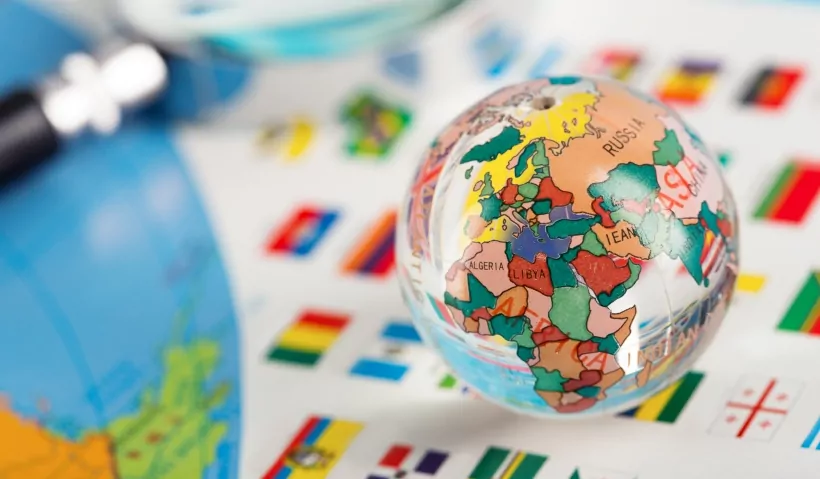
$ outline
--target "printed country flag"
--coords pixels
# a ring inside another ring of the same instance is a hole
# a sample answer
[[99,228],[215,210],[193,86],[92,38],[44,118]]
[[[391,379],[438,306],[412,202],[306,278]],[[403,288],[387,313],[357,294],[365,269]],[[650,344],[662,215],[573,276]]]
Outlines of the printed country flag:
[[712,231],[707,229],[704,240],[704,245],[700,259],[700,263],[702,268],[703,277],[707,279],[714,269],[720,262],[723,258],[725,244],[721,235],[717,235]]
[[762,200],[755,211],[754,217],[758,219],[766,219],[780,222],[797,224],[801,223],[811,207],[820,188],[820,164],[806,161],[794,160],[784,166],[771,186],[769,192]]
[[438,382],[437,387],[440,389],[454,391],[460,391],[461,393],[466,395],[470,393],[469,388],[460,381],[457,377],[450,373],[446,373],[441,376]]
[[379,462],[377,471],[369,475],[366,479],[391,479],[421,477],[430,477],[435,475],[446,461],[449,455],[447,452],[431,449],[423,450],[404,444],[397,444],[390,447]]
[[802,443],[800,448],[808,449],[813,448],[816,450],[820,450],[820,441],[816,441],[820,435],[820,419],[818,419]]
[[325,351],[331,347],[346,326],[349,321],[349,317],[345,315],[336,313],[309,310],[302,313],[298,319],[293,323],[280,335],[267,354],[268,360],[307,366],[313,366],[318,363]]
[[562,55],[563,53],[563,47],[559,45],[555,44],[553,45],[549,45],[535,61],[529,71],[529,78],[532,79],[541,78],[549,74],[549,72]]
[[784,316],[781,320],[778,326],[778,330],[800,332],[812,335],[820,335],[820,272],[813,272],[809,274],[799,292]]
[[277,125],[263,129],[258,136],[257,143],[263,151],[276,155],[281,155],[287,161],[292,161],[302,157],[313,140],[315,127],[313,123],[305,118],[298,117],[294,119],[286,125]]
[[350,274],[370,275],[380,277],[387,275],[392,269],[394,265],[394,251],[396,216],[396,210],[391,210],[383,215],[376,224],[370,227],[347,257],[342,266],[342,272]]
[[803,76],[803,70],[799,67],[766,67],[758,72],[740,98],[741,104],[748,106],[755,106],[768,109],[778,109],[783,105],[794,88]]
[[489,27],[482,30],[473,43],[473,49],[476,54],[481,67],[484,71],[487,77],[493,78],[498,76],[505,72],[515,59],[520,50],[520,40],[519,36],[512,32],[497,25],[490,25]]
[[261,479],[321,479],[327,477],[351,443],[363,428],[361,423],[318,416],[312,416],[303,425],[293,438],[287,447]]
[[568,479],[635,479],[637,474],[632,474],[616,471],[604,470],[586,467],[580,467],[575,469]]
[[618,415],[648,421],[674,423],[677,419],[697,389],[704,377],[704,373],[693,371],[686,373],[683,377],[636,408],[624,412]]
[[340,215],[337,211],[306,206],[295,211],[290,217],[267,242],[266,249],[268,253],[286,253],[296,256],[303,257],[308,255],[314,250],[336,221]]
[[469,479],[530,479],[534,478],[548,458],[540,455],[490,446],[469,475]]
[[742,273],[738,275],[737,282],[737,290],[744,293],[758,293],[765,286],[766,277],[758,274]]
[[632,77],[641,60],[641,56],[637,51],[622,49],[610,49],[599,52],[593,59],[591,64],[587,69],[589,74],[610,77],[627,83]]
[[391,104],[373,93],[365,91],[356,93],[342,109],[341,116],[349,134],[346,148],[351,155],[365,157],[385,157],[391,150],[411,122],[413,116],[411,112],[401,106]]
[[391,77],[409,85],[414,85],[418,84],[421,74],[421,67],[420,54],[416,49],[408,50],[402,49],[397,51],[391,51],[386,54],[384,61],[384,67],[385,73]]
[[729,400],[710,428],[710,434],[723,437],[732,437],[767,441],[771,439],[797,399],[803,387],[802,383],[796,381],[762,377],[748,376],[741,379],[732,392]]
[[463,381],[453,374],[449,367],[444,362],[437,362],[430,371],[430,377],[433,378],[432,382],[438,390],[453,392],[468,396],[474,396],[474,394]]
[[410,369],[413,362],[426,355],[426,350],[417,347],[423,341],[411,323],[400,321],[392,321],[387,323],[380,333],[380,338],[374,343],[372,351],[359,359],[353,364],[349,371],[351,375],[391,381],[401,381]]
[[697,104],[712,87],[715,78],[720,69],[720,63],[710,60],[685,60],[677,67],[668,72],[658,89],[658,96],[662,101],[690,105]]

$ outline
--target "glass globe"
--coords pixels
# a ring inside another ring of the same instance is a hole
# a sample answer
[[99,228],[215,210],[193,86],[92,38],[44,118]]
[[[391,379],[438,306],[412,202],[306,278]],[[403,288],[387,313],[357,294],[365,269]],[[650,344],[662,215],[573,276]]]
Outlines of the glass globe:
[[578,77],[551,77],[508,86],[479,101],[444,128],[425,154],[400,210],[397,234],[398,270],[403,296],[425,341],[441,354],[453,372],[483,398],[518,412],[547,417],[578,417],[615,413],[632,408],[681,378],[711,341],[725,314],[734,289],[738,260],[736,207],[717,160],[701,139],[671,108],[614,80]]

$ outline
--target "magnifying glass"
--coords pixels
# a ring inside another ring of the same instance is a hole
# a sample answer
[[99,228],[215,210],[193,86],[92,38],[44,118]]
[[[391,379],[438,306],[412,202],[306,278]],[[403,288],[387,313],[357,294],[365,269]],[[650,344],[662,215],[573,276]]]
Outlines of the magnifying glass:
[[[260,0],[84,0],[64,3],[40,0],[43,4],[85,27],[94,26],[93,39],[99,46],[94,53],[78,52],[65,57],[53,75],[35,84],[23,86],[0,99],[0,185],[6,184],[51,157],[71,139],[87,133],[108,134],[115,132],[129,113],[143,109],[162,100],[163,94],[174,81],[172,63],[181,62],[249,66],[272,62],[289,62],[339,57],[396,40],[455,7],[465,0],[301,0],[295,2]],[[206,92],[198,83],[207,83],[213,79],[201,76],[184,79],[182,88]],[[201,103],[207,104],[209,99],[200,97]]]

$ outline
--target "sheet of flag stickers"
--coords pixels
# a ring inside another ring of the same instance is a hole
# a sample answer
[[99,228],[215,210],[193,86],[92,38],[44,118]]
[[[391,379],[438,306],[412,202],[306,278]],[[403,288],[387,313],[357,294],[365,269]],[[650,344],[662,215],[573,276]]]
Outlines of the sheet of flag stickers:
[[[770,50],[788,53],[783,61],[770,54],[757,59],[738,35],[721,30],[731,9],[722,8],[698,24],[692,48],[666,47],[663,39],[680,38],[703,12],[681,13],[675,24],[637,30],[632,38],[628,21],[609,20],[616,32],[610,40],[567,35],[540,44],[536,55],[517,55],[517,42],[489,45],[485,81],[509,81],[545,74],[579,73],[612,76],[646,90],[678,108],[715,148],[738,201],[741,217],[742,273],[738,280],[736,300],[717,338],[694,368],[673,385],[630,412],[582,425],[538,421],[498,412],[527,432],[494,435],[491,429],[481,430],[482,447],[460,447],[460,441],[437,442],[438,431],[427,432],[427,443],[408,441],[400,428],[381,428],[381,437],[367,439],[370,462],[353,464],[348,453],[374,424],[327,409],[311,410],[312,397],[286,402],[302,423],[295,429],[266,431],[285,446],[267,458],[262,478],[424,478],[517,479],[540,478],[603,479],[697,477],[820,477],[820,340],[820,218],[815,204],[820,187],[820,104],[811,96],[820,90],[820,76],[813,70],[811,45],[773,44]],[[423,105],[413,105],[373,90],[355,95],[341,114],[343,138],[335,147],[323,143],[322,132],[307,116],[259,132],[255,146],[263,164],[292,171],[321,169],[336,181],[354,183],[355,177],[382,178],[384,198],[358,185],[350,189],[350,198],[292,201],[306,196],[279,191],[275,201],[286,205],[258,234],[255,260],[283,278],[331,259],[337,263],[314,281],[356,296],[366,309],[374,291],[390,291],[395,311],[402,311],[394,275],[395,208],[417,159],[405,151]],[[361,401],[384,405],[419,389],[449,396],[469,404],[480,401],[425,347],[406,315],[385,316],[376,329],[377,338],[359,338],[347,358],[332,354],[360,316],[313,301],[271,310],[296,312],[286,317],[267,317],[279,324],[254,357],[275,374],[298,374],[303,382],[318,381],[318,371],[331,369],[347,377],[344,388],[362,390]],[[417,59],[406,53],[400,58],[387,58],[385,74],[411,85],[423,74]],[[748,24],[746,36],[770,26],[768,14],[735,8]],[[347,217],[355,217],[356,229],[344,227]],[[426,143],[430,138],[412,137],[412,142]],[[334,148],[339,158],[327,158]]]

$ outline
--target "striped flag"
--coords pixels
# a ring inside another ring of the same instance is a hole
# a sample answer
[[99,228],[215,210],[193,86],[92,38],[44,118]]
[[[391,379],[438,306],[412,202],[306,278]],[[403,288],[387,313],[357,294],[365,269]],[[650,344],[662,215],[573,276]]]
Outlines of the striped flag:
[[552,44],[547,47],[533,63],[529,71],[529,78],[531,79],[542,78],[549,74],[550,71],[563,54],[564,50],[562,46],[557,44]]
[[426,350],[415,346],[421,345],[422,341],[416,330],[411,323],[404,321],[389,321],[380,333],[378,340],[374,342],[372,350],[357,360],[352,366],[349,371],[351,375],[397,382],[402,380],[411,368],[412,363],[420,357],[427,357]]
[[361,423],[318,416],[313,416],[308,418],[286,448],[263,476],[262,479],[323,479],[328,475],[352,442],[363,428]]
[[782,319],[778,325],[778,330],[787,331],[800,332],[812,335],[820,335],[820,272],[812,271],[807,277],[800,290]]
[[473,41],[472,47],[480,66],[488,78],[494,78],[503,74],[516,58],[521,49],[521,35],[495,24],[491,24],[480,31]]
[[349,133],[346,148],[351,155],[363,157],[384,157],[388,154],[411,123],[413,117],[412,112],[401,106],[392,104],[370,92],[360,92],[355,94],[342,110],[341,117]]
[[295,211],[291,216],[271,237],[267,242],[266,249],[267,253],[284,253],[300,257],[308,256],[319,244],[340,216],[337,211],[306,206]]
[[704,240],[704,245],[700,259],[700,262],[702,270],[703,278],[708,278],[714,269],[720,262],[724,255],[723,255],[725,244],[721,235],[717,235],[712,231],[707,229]]
[[257,143],[261,150],[267,153],[284,157],[285,160],[291,162],[302,157],[313,141],[315,126],[308,118],[297,117],[287,124],[263,128],[260,132],[257,139]]
[[733,437],[746,439],[767,441],[772,438],[796,401],[803,387],[802,383],[795,381],[753,376],[746,376],[737,384],[724,408],[717,417],[710,428],[710,434],[723,437]]
[[764,68],[759,71],[742,94],[740,100],[742,105],[774,110],[782,107],[789,95],[803,76],[803,68],[790,66],[774,67],[770,66]]
[[699,103],[703,97],[712,87],[714,80],[720,69],[720,62],[708,60],[684,60],[680,65],[668,72],[658,90],[658,98],[665,102],[692,105]]
[[820,450],[820,441],[817,440],[820,435],[820,417],[814,425],[802,443],[800,448],[809,449],[813,448],[816,450]]
[[434,477],[450,455],[446,452],[432,449],[423,450],[404,444],[395,444],[390,447],[379,462],[377,472],[370,474],[366,479],[397,479],[401,478],[410,479],[416,477]]
[[521,451],[512,451],[508,449],[490,446],[485,452],[470,474],[468,479],[533,479],[549,457]]
[[384,58],[384,70],[387,75],[407,85],[417,85],[421,76],[421,62],[419,52],[415,49],[408,50],[404,49],[396,51],[389,51]]
[[639,406],[619,414],[623,417],[633,417],[638,420],[672,423],[676,421],[704,378],[704,373],[693,371],[686,373],[683,377]]
[[317,364],[323,355],[335,342],[349,322],[349,316],[343,314],[311,310],[307,310],[302,313],[278,338],[268,351],[267,356],[268,360],[306,366],[313,366]]
[[394,265],[394,251],[396,216],[396,210],[391,210],[383,215],[376,224],[366,230],[364,234],[342,264],[343,273],[383,277],[390,273]]
[[634,50],[624,49],[609,49],[598,52],[594,57],[590,65],[585,69],[589,74],[609,77],[624,82],[628,82],[632,77],[635,70],[641,62],[641,57],[640,53]]
[[755,218],[786,223],[799,224],[810,210],[820,188],[820,164],[801,160],[793,160],[786,164],[782,169],[771,186],[769,191],[760,202],[754,213]]

